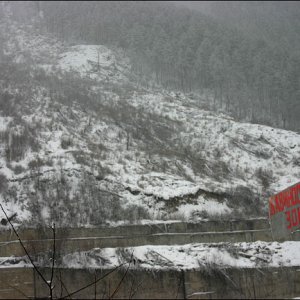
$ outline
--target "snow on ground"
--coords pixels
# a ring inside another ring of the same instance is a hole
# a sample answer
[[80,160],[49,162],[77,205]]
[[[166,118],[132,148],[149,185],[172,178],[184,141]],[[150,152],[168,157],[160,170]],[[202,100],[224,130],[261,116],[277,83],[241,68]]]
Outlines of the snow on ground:
[[[26,209],[26,205],[22,204],[22,203],[10,201],[8,202],[4,201],[4,200],[1,194],[0,197],[0,202],[8,216],[9,217],[15,213],[17,213],[17,217],[19,222],[21,222],[30,219],[31,213]],[[2,211],[1,209],[0,212],[0,220],[3,218],[5,218],[5,216]],[[5,228],[6,229],[8,227],[3,227],[0,223],[0,230]]]
[[93,68],[107,68],[116,63],[115,58],[112,52],[108,48],[101,45],[79,45],[68,48],[68,50],[60,55],[59,64],[60,68],[67,71],[74,70],[79,72],[83,75],[85,75],[90,72],[91,72]]
[[[299,251],[300,241],[272,242],[257,241],[250,243],[246,242],[234,243],[199,243],[180,245],[151,245],[123,248],[97,248],[87,251],[77,251],[63,256],[60,267],[75,268],[112,268],[125,263],[130,263],[132,268],[138,268],[156,270],[162,269],[209,270],[221,268],[250,268],[273,267],[287,267],[300,266],[300,255]],[[31,265],[25,257],[0,257],[0,267],[28,267]]]
[[[145,194],[150,194],[154,196],[160,197],[166,200],[175,197],[181,197],[185,195],[192,194],[196,193],[200,187],[189,181],[183,180],[180,177],[169,174],[167,174],[156,172],[149,172],[151,173],[140,175],[142,176],[137,176],[136,182],[132,182],[132,188],[138,190],[136,191],[141,191]],[[128,176],[123,179],[128,179],[127,186],[131,186],[130,181],[132,178]],[[137,183],[136,187],[133,183]]]
[[300,242],[291,241],[282,243],[257,241],[253,243],[232,243],[196,244],[188,244],[180,246],[176,245],[170,246],[153,246],[151,245],[120,249],[121,248],[106,248],[102,249],[96,248],[90,251],[70,254],[63,257],[63,265],[73,268],[80,268],[84,266],[88,268],[107,267],[113,267],[125,262],[129,262],[132,255],[136,267],[151,269],[173,268],[192,269],[196,269],[208,267],[252,268],[263,267],[300,266],[300,254],[299,252]]
[[0,268],[18,268],[29,267],[31,266],[29,261],[25,256],[23,257],[1,257],[0,260]]
[[[181,223],[183,221],[179,220],[162,220],[144,219],[138,221],[137,224],[142,225],[146,225],[163,224]],[[114,227],[130,225],[134,224],[131,222],[133,221],[124,220],[115,222],[111,221],[109,221],[106,223],[110,226],[108,227]]]
[[[244,185],[249,187],[254,191],[261,192],[261,183],[256,174],[259,169],[267,173],[270,181],[270,189],[276,192],[282,188],[284,188],[299,180],[300,174],[300,168],[295,164],[295,160],[300,157],[300,137],[298,133],[294,132],[261,125],[237,122],[227,117],[223,117],[219,114],[202,110],[194,106],[189,99],[175,99],[170,100],[170,97],[164,97],[160,94],[147,94],[133,97],[131,104],[136,107],[142,107],[152,113],[159,114],[162,118],[169,118],[175,121],[180,121],[184,127],[179,136],[183,144],[190,145],[192,149],[208,162],[207,167],[209,171],[209,164],[217,161],[226,164],[229,170],[229,174],[224,173],[221,180],[215,180],[215,182],[205,176],[191,176],[197,184],[206,183],[208,179],[210,185],[213,190],[221,192],[237,185]],[[285,182],[281,182],[283,177],[285,177]],[[216,171],[210,170],[212,175]],[[185,106],[187,102],[191,106]]]
[[178,214],[184,216],[184,219],[188,220],[195,212],[204,212],[208,215],[206,216],[210,216],[214,215],[214,216],[230,214],[231,210],[227,205],[226,202],[221,203],[213,200],[201,198],[197,201],[197,204],[183,204],[178,207]]
[[0,116],[0,133],[6,131],[8,124],[11,122],[12,118],[10,117],[4,117]]
[[[67,48],[62,52],[60,53],[59,58],[56,65],[60,70],[71,72],[69,71],[77,72],[83,77],[89,76],[87,77],[97,80],[104,80],[107,82],[111,81],[120,80],[124,81],[127,79],[123,74],[128,67],[128,63],[124,59],[118,62],[113,52],[104,45],[76,45]],[[43,68],[49,69],[48,65]]]

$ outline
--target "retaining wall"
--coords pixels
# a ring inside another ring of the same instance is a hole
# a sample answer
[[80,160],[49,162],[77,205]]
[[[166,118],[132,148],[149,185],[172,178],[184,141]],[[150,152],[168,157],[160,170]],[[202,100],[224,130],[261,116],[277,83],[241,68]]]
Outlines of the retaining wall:
[[[300,295],[300,267],[294,268],[242,269],[207,269],[200,271],[177,271],[173,270],[153,271],[131,269],[126,273],[126,269],[116,271],[89,287],[71,296],[73,299],[80,298],[105,298],[131,298],[135,299],[146,298],[151,299],[155,298],[188,299],[249,298],[292,298]],[[39,278],[32,268],[11,268],[0,270],[0,298],[8,298],[45,297],[49,296],[47,287]],[[104,276],[112,270],[56,269],[54,276],[54,295],[59,297],[68,295]],[[50,276],[50,269],[41,269],[48,280]]]
[[[260,220],[240,221],[226,221],[222,222],[212,221],[197,223],[179,223],[148,225],[134,225],[104,228],[106,227],[92,228],[69,228],[57,229],[56,236],[57,247],[61,254],[77,251],[83,251],[98,247],[100,248],[109,247],[128,247],[146,245],[179,245],[191,243],[235,242],[251,242],[259,240],[268,241],[272,241],[272,236],[266,220],[258,219]],[[23,242],[30,254],[36,254],[40,252],[44,252],[52,248],[53,243],[51,229],[29,229],[19,230],[19,234]],[[0,256],[23,256],[24,252],[12,231],[2,231],[0,235]]]

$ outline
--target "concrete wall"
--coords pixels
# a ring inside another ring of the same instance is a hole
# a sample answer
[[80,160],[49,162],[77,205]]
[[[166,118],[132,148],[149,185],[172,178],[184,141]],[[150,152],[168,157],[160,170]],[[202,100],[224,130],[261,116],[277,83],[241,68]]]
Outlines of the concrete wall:
[[[253,299],[260,298],[292,298],[300,295],[300,270],[298,266],[297,268],[270,268],[248,269],[216,269],[211,271],[193,272],[186,272],[187,289],[186,287],[188,298],[193,299],[220,299],[229,298],[242,299],[249,298]],[[197,294],[200,290],[203,294]],[[202,283],[201,287],[198,283]],[[207,294],[204,292],[210,292]]]
[[[146,245],[178,245],[190,243],[232,242],[252,242],[257,240],[272,241],[272,236],[266,220],[253,220],[249,221],[228,221],[222,222],[212,221],[197,223],[179,223],[151,225],[141,225],[123,226],[111,228],[68,228],[58,229],[56,236],[57,247],[62,254],[77,251],[83,251],[98,247],[102,248],[107,247],[126,247]],[[42,229],[26,229],[19,232],[19,233],[29,253],[34,254],[47,251],[52,248],[53,241],[51,231]],[[11,231],[2,231],[0,237],[0,256],[21,256],[25,253]]]
[[[111,227],[83,228],[57,228],[57,238],[68,236],[69,238],[76,237],[93,237],[122,236],[145,235],[164,233],[184,233],[207,232],[234,231],[251,230],[269,229],[269,224],[267,219],[254,219],[250,220],[207,221],[195,223],[180,222],[167,224],[137,225],[130,225]],[[48,228],[20,228],[18,231],[22,239],[27,240],[52,238],[52,231]],[[15,240],[15,236],[11,230],[9,230],[9,226],[7,226],[8,230],[2,230],[0,236],[0,241],[6,241]]]
[[[125,269],[116,271],[94,284],[78,293],[72,295],[72,299],[81,298],[105,298],[111,297],[119,285],[119,289],[112,298],[142,298],[146,299],[157,298],[182,299],[187,298],[191,299],[246,298],[292,298],[300,295],[300,268],[224,269],[212,268],[199,271],[190,271],[184,272],[171,270],[161,271],[151,271],[130,269],[127,274]],[[11,269],[1,269],[0,276],[1,287],[0,292],[0,298],[26,298],[25,296],[47,297],[49,294],[46,286],[31,269]],[[58,297],[67,295],[108,274],[111,270],[60,269],[55,271],[55,283],[54,295]],[[50,277],[50,269],[42,270],[48,280]]]
[[34,288],[35,284],[34,283],[34,274],[33,269],[29,268],[0,268],[0,299],[16,299],[29,297],[33,298],[35,289]]

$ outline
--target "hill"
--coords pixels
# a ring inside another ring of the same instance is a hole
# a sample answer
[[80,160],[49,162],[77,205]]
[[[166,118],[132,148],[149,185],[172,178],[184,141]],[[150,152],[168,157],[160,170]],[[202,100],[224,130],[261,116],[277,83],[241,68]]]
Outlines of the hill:
[[141,83],[126,53],[120,48],[111,45],[69,44],[48,33],[41,33],[34,24],[25,25],[14,20],[9,9],[1,20],[1,36],[2,44],[0,84],[0,135],[1,141],[0,164],[0,193],[1,201],[10,213],[18,212],[17,222],[30,226],[54,221],[59,225],[88,226],[106,223],[166,220],[191,220],[258,216],[266,214],[266,198],[272,193],[297,181],[299,177],[300,137],[298,133],[266,126],[239,122],[226,114],[209,110],[208,100],[212,96],[195,93],[185,93],[164,88],[154,83],[147,87]]

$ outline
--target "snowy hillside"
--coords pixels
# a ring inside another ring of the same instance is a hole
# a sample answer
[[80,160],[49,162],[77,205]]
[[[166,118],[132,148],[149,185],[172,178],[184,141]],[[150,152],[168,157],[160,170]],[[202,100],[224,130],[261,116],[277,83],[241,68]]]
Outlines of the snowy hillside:
[[[257,241],[253,243],[234,243],[186,244],[181,246],[177,245],[168,246],[162,245],[157,246],[153,245],[125,248],[95,248],[89,251],[75,252],[62,256],[62,266],[68,268],[78,268],[101,269],[117,267],[121,264],[127,263],[131,263],[131,268],[146,269],[154,271],[161,269],[205,270],[209,271],[216,270],[221,270],[225,268],[253,268],[286,267],[299,266],[300,261],[297,249],[299,249],[299,242],[289,241],[281,243]],[[26,257],[0,257],[0,268],[15,267],[27,267],[31,265]]]
[[144,246],[120,249],[116,248],[92,249],[91,251],[69,254],[63,257],[63,265],[74,268],[80,268],[84,266],[88,268],[108,268],[115,267],[122,263],[130,261],[131,254],[136,268],[154,269],[183,269],[190,270],[194,269],[217,268],[221,269],[226,267],[236,268],[234,267],[245,268],[274,267],[293,266],[299,266],[299,257],[296,253],[299,246],[299,242],[286,242],[282,243],[274,242],[265,242],[259,241],[252,243],[234,243],[198,244],[187,244],[183,246]]
[[297,182],[300,177],[300,137],[299,133],[254,124],[240,123],[223,114],[205,110],[206,98],[201,95],[179,93],[151,87],[139,86],[137,77],[131,70],[130,62],[121,51],[101,45],[66,45],[50,36],[38,34],[32,27],[21,27],[9,20],[1,20],[1,35],[3,48],[0,103],[0,199],[9,213],[18,212],[17,222],[29,225],[55,220],[59,225],[87,226],[110,222],[164,219],[163,220],[216,218],[230,216],[235,218],[266,215],[266,204],[269,195]]

